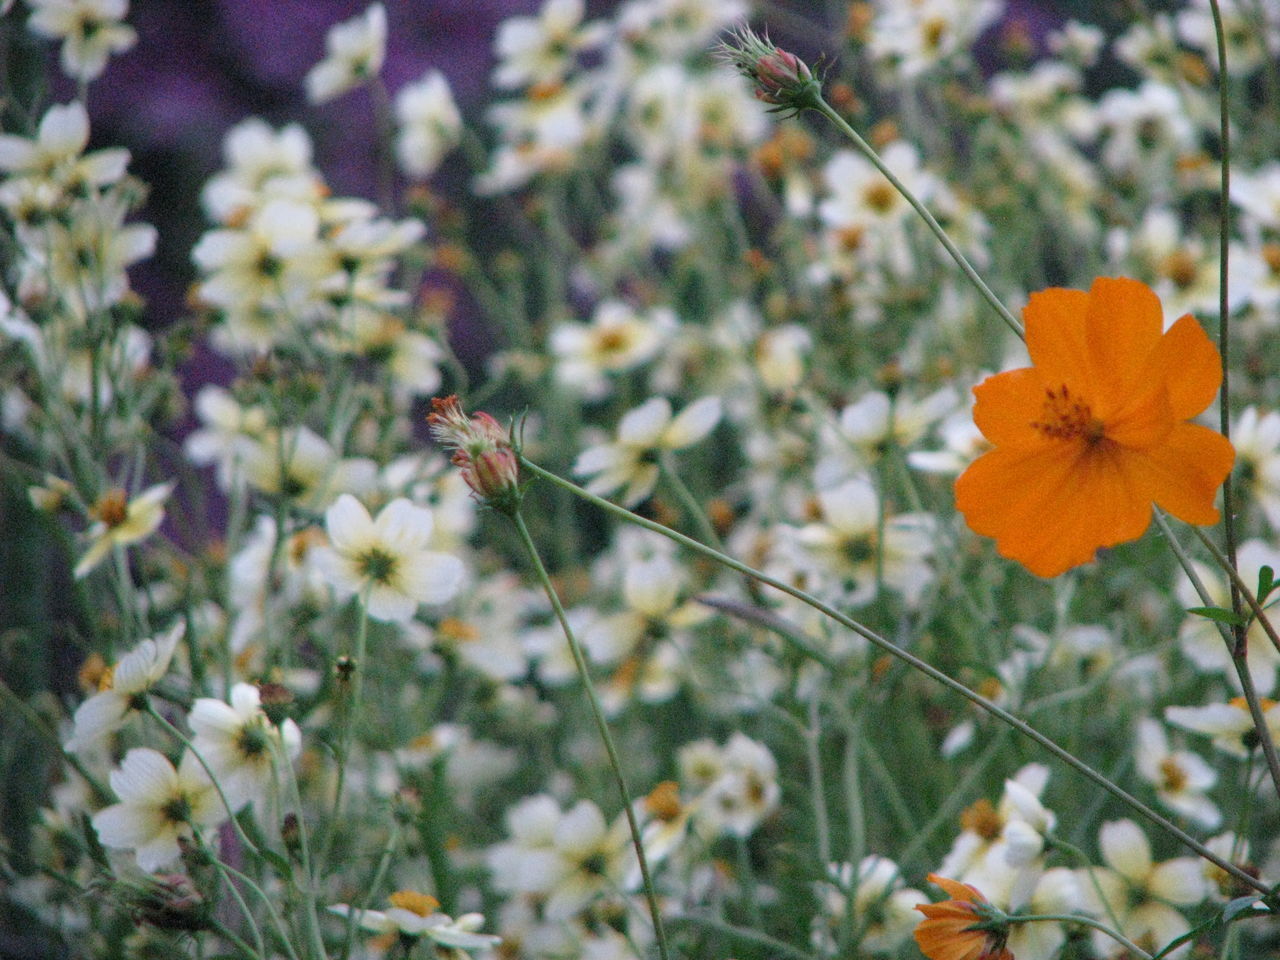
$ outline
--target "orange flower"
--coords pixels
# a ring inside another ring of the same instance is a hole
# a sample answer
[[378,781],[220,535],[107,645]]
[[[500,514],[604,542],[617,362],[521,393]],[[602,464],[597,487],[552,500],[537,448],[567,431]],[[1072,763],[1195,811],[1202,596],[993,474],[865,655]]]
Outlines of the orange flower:
[[1187,422],[1211,404],[1221,383],[1219,353],[1192,316],[1184,315],[1165,333],[1158,297],[1142,283],[1125,278],[1098,278],[1088,292],[1053,288],[1032,295],[1024,311],[1027,343],[1033,366],[997,374],[975,387],[974,422],[995,448],[977,459],[956,481],[956,505],[974,532],[995,538],[999,553],[1048,578],[1092,559],[1096,550],[1139,538],[1150,524],[1152,502],[1188,523],[1203,525],[1219,520],[1213,501],[1235,458],[1230,442],[1210,429]]
[[945,889],[952,899],[934,904],[921,904],[914,907],[926,917],[914,930],[914,937],[922,953],[930,960],[1014,960],[1013,954],[1005,948],[1008,932],[1008,924],[979,891],[970,885],[929,873],[927,880]]

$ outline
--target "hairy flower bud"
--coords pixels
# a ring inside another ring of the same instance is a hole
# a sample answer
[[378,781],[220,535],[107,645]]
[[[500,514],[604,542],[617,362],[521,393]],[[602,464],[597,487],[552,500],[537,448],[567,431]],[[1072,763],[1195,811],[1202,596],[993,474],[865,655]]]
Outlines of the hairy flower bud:
[[519,460],[508,435],[491,415],[479,412],[469,416],[462,410],[456,394],[448,397],[432,399],[433,411],[427,418],[434,439],[455,451],[451,459],[462,471],[463,478],[480,501],[510,516],[518,509],[522,495],[519,483]]
[[753,84],[755,96],[762,101],[775,105],[775,110],[799,112],[805,109],[816,107],[821,98],[821,79],[797,56],[776,46],[765,36],[757,34],[749,28],[743,26],[721,44],[720,50],[722,57]]

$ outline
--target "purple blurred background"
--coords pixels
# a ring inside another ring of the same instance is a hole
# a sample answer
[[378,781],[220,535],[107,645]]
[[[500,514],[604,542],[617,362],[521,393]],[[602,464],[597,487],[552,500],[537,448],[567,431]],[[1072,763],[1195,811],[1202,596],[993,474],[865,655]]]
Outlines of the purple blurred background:
[[[157,226],[161,235],[156,257],[132,270],[133,281],[148,303],[147,325],[158,330],[185,313],[184,294],[193,277],[189,250],[206,226],[198,201],[200,184],[221,165],[220,143],[228,127],[250,115],[260,115],[275,125],[299,121],[313,136],[316,161],[336,195],[372,196],[373,162],[372,108],[367,91],[358,90],[320,107],[309,106],[303,95],[303,75],[322,56],[328,27],[363,11],[371,0],[133,0],[129,18],[140,34],[137,46],[112,61],[105,75],[91,87],[89,101],[96,145],[125,145],[133,152],[132,171],[152,187],[148,203],[139,216]],[[508,16],[537,12],[543,0],[385,0],[389,22],[389,49],[383,76],[391,94],[432,67],[444,71],[467,120],[478,127],[493,62],[491,44],[497,25]],[[1103,0],[1010,0],[1003,31],[1013,30],[1037,40],[1069,13],[1080,16]],[[778,18],[763,17],[775,40],[810,58],[822,52],[813,32],[797,29],[796,23],[821,21],[825,5],[813,0],[780,0]],[[446,163],[434,185],[448,195],[459,196],[466,181]],[[607,16],[620,4],[614,0],[587,0],[588,16]],[[74,96],[74,88],[64,81],[54,92],[60,101]]]

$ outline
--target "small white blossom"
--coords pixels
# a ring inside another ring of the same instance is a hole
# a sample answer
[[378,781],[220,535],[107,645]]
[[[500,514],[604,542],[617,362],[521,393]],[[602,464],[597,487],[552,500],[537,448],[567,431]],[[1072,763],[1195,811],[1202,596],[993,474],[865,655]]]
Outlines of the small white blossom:
[[305,79],[308,98],[314,104],[324,103],[337,97],[380,72],[385,58],[387,34],[387,19],[385,7],[380,3],[375,3],[362,14],[332,27],[326,37],[326,58],[311,68]]

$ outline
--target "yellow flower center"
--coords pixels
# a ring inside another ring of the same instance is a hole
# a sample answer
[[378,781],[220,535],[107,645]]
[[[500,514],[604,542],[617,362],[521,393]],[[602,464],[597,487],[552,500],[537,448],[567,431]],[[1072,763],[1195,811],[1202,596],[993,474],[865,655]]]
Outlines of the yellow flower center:
[[1160,772],[1163,783],[1164,789],[1174,793],[1180,792],[1186,787],[1188,780],[1187,774],[1179,764],[1173,758],[1165,758],[1160,765]]
[[357,557],[357,566],[363,577],[373,582],[386,585],[391,582],[395,574],[397,563],[397,557],[378,547],[373,547]]
[[1040,419],[1032,422],[1031,426],[1050,439],[1069,440],[1083,439],[1091,445],[1105,438],[1105,424],[1093,414],[1088,402],[1082,398],[1071,395],[1068,386],[1064,384],[1056,390],[1046,387]]
[[399,890],[389,895],[388,899],[392,906],[406,910],[422,917],[430,916],[439,908],[439,902],[434,897],[411,890]]
[[971,831],[983,839],[989,841],[993,840],[1001,834],[1004,826],[1003,818],[989,801],[984,798],[977,801],[961,813],[960,822],[962,829]]
[[109,528],[119,527],[127,518],[127,494],[123,489],[115,488],[105,493],[94,505],[91,512],[99,520]]

